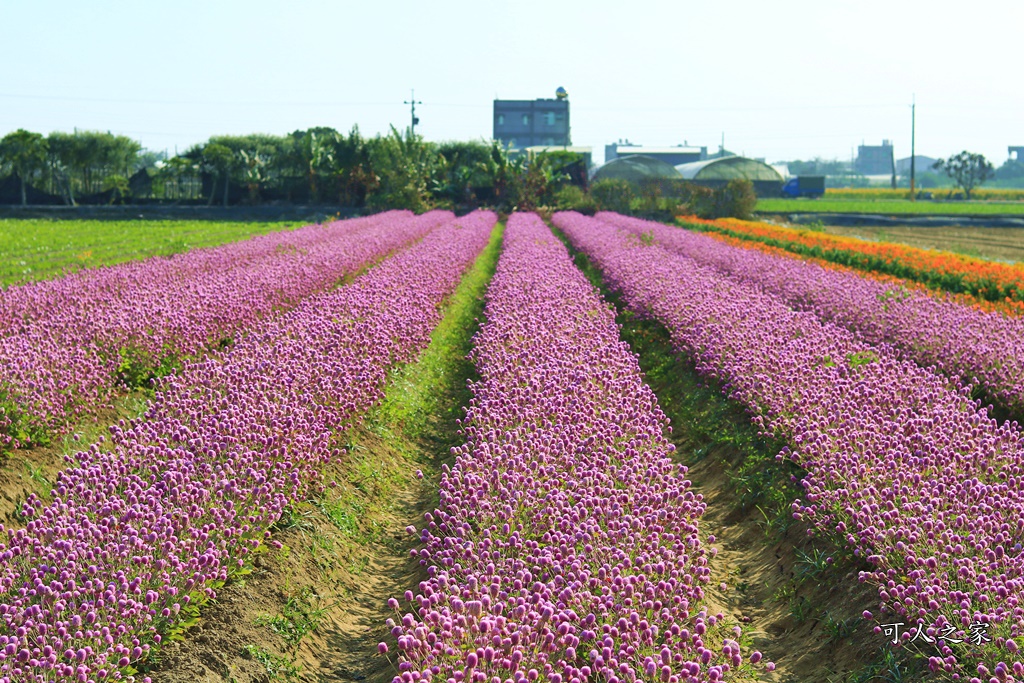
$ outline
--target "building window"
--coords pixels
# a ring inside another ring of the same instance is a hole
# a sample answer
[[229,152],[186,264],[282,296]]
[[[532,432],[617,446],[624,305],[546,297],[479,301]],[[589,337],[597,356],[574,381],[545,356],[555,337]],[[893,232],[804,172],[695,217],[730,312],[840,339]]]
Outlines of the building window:
[[552,112],[547,112],[545,115],[545,123],[549,126],[553,126],[555,122],[555,114]]
[[522,122],[524,126],[529,126],[530,124],[530,118],[528,114],[523,114],[522,118]]
[[497,118],[497,123],[499,126],[503,126],[505,122],[505,118],[503,114],[499,114]]

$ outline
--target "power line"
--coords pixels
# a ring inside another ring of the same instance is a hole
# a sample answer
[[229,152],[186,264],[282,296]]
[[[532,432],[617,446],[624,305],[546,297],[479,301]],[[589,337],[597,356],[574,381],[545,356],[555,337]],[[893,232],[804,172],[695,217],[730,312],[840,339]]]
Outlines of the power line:
[[343,102],[331,101],[309,102],[283,100],[269,101],[238,101],[188,100],[160,100],[82,97],[66,96],[32,95],[5,93],[0,93],[0,98],[54,101],[89,102],[119,104],[190,105],[215,106],[395,106],[397,102]]

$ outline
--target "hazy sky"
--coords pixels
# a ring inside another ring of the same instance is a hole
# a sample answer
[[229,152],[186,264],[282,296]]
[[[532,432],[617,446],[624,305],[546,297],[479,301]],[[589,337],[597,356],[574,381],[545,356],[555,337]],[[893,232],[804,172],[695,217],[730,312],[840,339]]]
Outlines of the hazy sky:
[[524,99],[551,97],[559,85],[569,90],[573,144],[593,146],[601,159],[604,145],[620,138],[647,145],[694,144],[716,149],[724,131],[726,148],[772,161],[820,157],[848,159],[855,145],[893,139],[897,158],[910,154],[910,101],[917,94],[917,153],[943,157],[964,149],[985,154],[998,165],[1007,158],[1007,145],[1024,145],[1024,1],[784,0],[628,1],[310,1],[134,0],[130,2],[31,0],[0,0],[0,136],[20,127],[38,131],[98,129],[129,135],[153,150],[181,150],[214,134],[283,133],[320,124],[346,131],[357,124],[366,135],[408,125],[410,89],[415,88],[421,133],[430,140],[491,138],[493,98]]

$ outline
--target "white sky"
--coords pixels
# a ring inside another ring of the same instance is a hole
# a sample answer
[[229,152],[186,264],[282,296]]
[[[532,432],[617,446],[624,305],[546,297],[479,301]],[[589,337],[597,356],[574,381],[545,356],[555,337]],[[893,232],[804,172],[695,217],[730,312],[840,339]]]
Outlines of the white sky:
[[603,146],[620,138],[647,145],[692,144],[716,149],[724,132],[727,149],[774,161],[820,157],[848,159],[857,144],[893,139],[897,158],[910,155],[910,101],[917,94],[917,153],[939,157],[966,150],[983,153],[997,165],[1007,158],[1007,145],[1024,145],[1024,0],[947,1],[864,0],[544,1],[297,1],[135,0],[128,2],[33,0],[0,0],[0,136],[21,127],[45,133],[76,128],[107,130],[137,138],[148,148],[175,152],[215,134],[283,133],[320,124],[372,134],[408,125],[410,88],[415,88],[422,134],[431,140],[489,138],[492,132],[492,100],[551,97],[559,85],[569,90],[573,144],[594,146],[595,159],[603,158]]

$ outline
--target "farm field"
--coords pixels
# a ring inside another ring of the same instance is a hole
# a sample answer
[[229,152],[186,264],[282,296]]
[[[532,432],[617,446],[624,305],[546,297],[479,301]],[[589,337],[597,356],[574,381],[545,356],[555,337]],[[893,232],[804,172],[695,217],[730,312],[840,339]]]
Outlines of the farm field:
[[827,196],[819,199],[798,199],[762,198],[758,200],[755,211],[761,213],[857,213],[891,215],[937,215],[1024,216],[1024,204],[1020,201],[934,201],[924,200],[912,201],[905,199],[865,199],[831,198]]
[[897,226],[879,227],[862,226],[854,227],[825,225],[821,228],[825,233],[882,242],[893,242],[920,248],[952,252],[983,259],[1010,262],[1024,262],[1024,228],[985,228],[952,226],[944,227]]
[[[826,198],[871,200],[886,199],[905,199],[909,192],[909,188],[898,188],[871,187],[867,188],[827,188],[825,194]],[[975,189],[972,193],[974,200],[1015,201],[1024,201],[1024,188],[1002,188],[985,186]],[[958,193],[962,194],[961,188],[943,187],[941,188],[919,188],[920,192],[932,192],[934,199],[947,199]]]
[[772,249],[779,249],[810,258],[838,264],[866,272],[873,276],[880,274],[910,280],[940,291],[973,297],[981,305],[1003,309],[1018,315],[1024,308],[1024,268],[1015,263],[1002,263],[949,252],[916,248],[892,242],[876,242],[829,234],[819,230],[786,227],[771,223],[733,219],[706,220],[691,216],[683,216],[678,218],[684,226],[750,245],[759,244]]
[[[890,270],[872,274],[737,236],[803,239],[805,231],[772,232],[740,222],[699,223],[705,233],[608,213],[511,214],[394,211],[18,285],[0,291],[0,517],[0,680],[302,681],[733,681],[1021,679],[1023,525],[1024,319],[985,307],[968,291],[946,294],[889,272],[934,267],[936,257],[889,244],[862,265]],[[944,260],[946,281],[1015,295],[1016,271],[1002,263]]]
[[133,221],[0,219],[0,288],[16,283],[50,278],[81,269],[114,264],[155,255],[166,256],[201,247],[213,246],[253,236],[300,227],[292,222],[256,223],[252,222],[170,221]]

